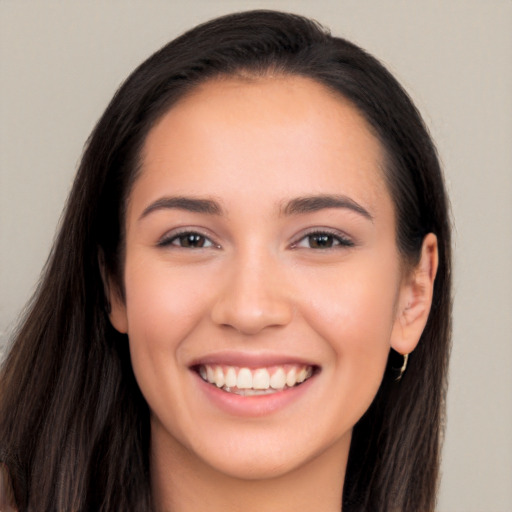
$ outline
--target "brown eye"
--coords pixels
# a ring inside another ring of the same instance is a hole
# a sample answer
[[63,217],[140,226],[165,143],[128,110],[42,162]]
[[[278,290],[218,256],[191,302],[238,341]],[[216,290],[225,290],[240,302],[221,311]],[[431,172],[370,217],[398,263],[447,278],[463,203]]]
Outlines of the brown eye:
[[203,248],[206,242],[206,238],[198,234],[192,233],[187,233],[189,234],[180,235],[176,240],[181,247],[194,248]]
[[193,232],[180,233],[180,234],[164,238],[157,244],[162,247],[169,246],[191,249],[196,249],[213,247],[215,245],[208,238],[203,235],[199,233]]
[[336,234],[328,232],[313,232],[308,234],[296,243],[295,243],[293,247],[300,248],[319,249],[317,250],[349,247],[355,246],[352,240],[341,234]]
[[317,248],[321,249],[330,248],[335,244],[335,240],[333,235],[327,234],[315,234],[308,236],[309,242],[309,246],[312,248]]

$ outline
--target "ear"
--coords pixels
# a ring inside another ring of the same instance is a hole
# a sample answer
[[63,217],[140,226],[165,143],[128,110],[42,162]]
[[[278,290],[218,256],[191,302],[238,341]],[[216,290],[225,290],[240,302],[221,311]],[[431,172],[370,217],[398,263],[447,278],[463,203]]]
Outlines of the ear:
[[108,275],[105,263],[104,254],[101,248],[98,254],[98,262],[104,290],[105,297],[108,305],[108,313],[110,321],[114,328],[121,333],[127,334],[128,329],[127,315],[125,302],[117,285],[113,283],[112,277]]
[[110,283],[109,286],[109,296],[110,306],[109,319],[114,328],[121,333],[126,334],[128,331],[128,321],[125,301],[122,297],[120,292],[117,286]]
[[428,233],[423,241],[420,260],[416,267],[408,272],[404,277],[399,296],[395,321],[391,337],[391,347],[400,354],[409,354],[415,349],[427,322],[432,303],[434,282],[438,266],[438,252],[437,237],[432,233]]

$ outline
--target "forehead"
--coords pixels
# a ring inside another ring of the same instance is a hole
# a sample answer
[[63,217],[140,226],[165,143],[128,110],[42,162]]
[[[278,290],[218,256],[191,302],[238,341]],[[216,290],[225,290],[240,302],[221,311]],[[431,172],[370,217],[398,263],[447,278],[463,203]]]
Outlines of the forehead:
[[234,195],[242,196],[245,188],[253,193],[278,202],[281,195],[300,195],[330,192],[356,195],[358,199],[379,210],[379,200],[383,195],[389,201],[383,173],[384,151],[365,119],[352,104],[339,95],[311,79],[294,76],[247,78],[228,77],[208,81],[195,89],[171,108],[148,134],[142,153],[142,171],[135,188],[147,195],[161,183],[173,189],[172,194],[206,194],[220,197]]

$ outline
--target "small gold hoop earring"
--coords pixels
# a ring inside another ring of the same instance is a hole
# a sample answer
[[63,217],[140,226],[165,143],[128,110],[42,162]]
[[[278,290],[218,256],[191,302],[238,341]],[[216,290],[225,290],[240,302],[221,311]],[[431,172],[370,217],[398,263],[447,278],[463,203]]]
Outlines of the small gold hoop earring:
[[402,378],[407,368],[409,354],[403,354],[403,362],[402,366],[398,371],[398,375],[395,379],[396,382],[400,381]]

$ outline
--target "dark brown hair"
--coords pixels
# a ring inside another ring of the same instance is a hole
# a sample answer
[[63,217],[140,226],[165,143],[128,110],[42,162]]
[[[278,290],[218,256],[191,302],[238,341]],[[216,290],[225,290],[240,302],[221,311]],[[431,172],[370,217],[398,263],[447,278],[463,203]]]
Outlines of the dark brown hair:
[[412,264],[418,260],[423,237],[431,231],[438,236],[440,262],[429,320],[402,380],[396,383],[393,368],[402,365],[391,352],[383,382],[371,407],[354,428],[343,498],[343,512],[381,511],[433,512],[437,485],[451,317],[450,256],[450,228],[446,194],[435,148],[416,108],[394,77],[374,58],[350,42],[332,36],[318,24],[301,16],[269,11],[252,11],[221,17],[193,29],[162,48],[136,69],[115,95],[89,139],[61,223],[59,233],[35,295],[13,339],[13,344],[0,373],[0,458],[10,469],[19,510],[59,510],[150,511],[149,462],[149,411],[133,376],[126,338],[111,327],[100,271],[100,259],[122,291],[124,205],[138,173],[140,150],[151,127],[172,105],[199,84],[219,75],[264,76],[273,73],[309,77],[348,99],[366,119],[386,151],[385,173],[397,216],[397,244],[404,260]]

